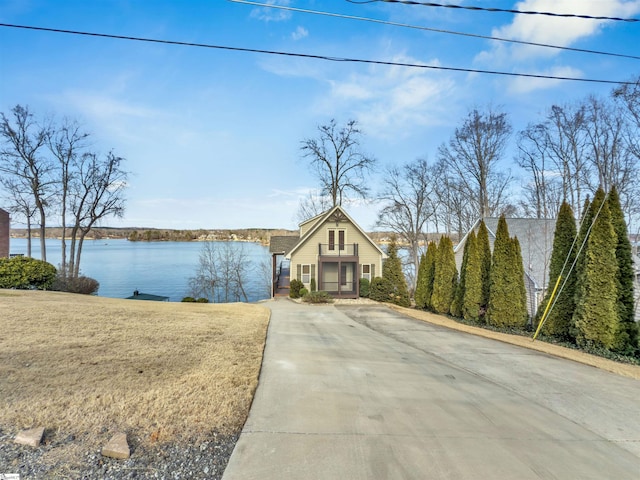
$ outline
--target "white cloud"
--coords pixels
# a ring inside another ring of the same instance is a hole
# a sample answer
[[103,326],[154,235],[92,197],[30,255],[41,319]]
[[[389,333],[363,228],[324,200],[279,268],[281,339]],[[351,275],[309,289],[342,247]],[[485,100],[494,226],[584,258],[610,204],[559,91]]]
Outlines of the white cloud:
[[[367,133],[383,137],[398,137],[409,133],[410,128],[440,124],[441,111],[445,108],[446,99],[453,87],[453,82],[448,76],[424,69],[389,66],[374,66],[365,73],[354,73],[346,79],[328,81],[331,88],[328,96],[321,101],[319,108],[328,113],[338,110],[347,110],[353,118],[357,119]],[[394,62],[413,63],[421,63],[415,59],[402,55],[389,59]],[[431,60],[429,64],[438,65],[438,60]]]
[[[290,11],[275,8],[261,7],[257,7],[252,10],[250,16],[265,22],[277,22],[288,21],[292,16]],[[290,0],[269,0],[265,3],[270,5],[289,6],[291,2]]]
[[297,41],[308,36],[309,34],[308,30],[301,26],[298,26],[295,31],[291,34],[292,40]]
[[[548,44],[566,47],[574,44],[579,40],[596,35],[607,25],[613,22],[605,20],[593,20],[565,17],[554,17],[539,15],[514,15],[513,23],[492,30],[492,36],[530,42]],[[640,12],[640,0],[627,1],[623,0],[591,1],[559,0],[525,0],[516,4],[514,9],[519,10],[559,13],[568,13],[593,16],[631,17]],[[534,58],[546,58],[558,55],[561,50],[531,46],[508,44],[500,42],[495,42],[492,48],[479,54],[476,59],[484,63],[493,62],[511,62]]]
[[[526,94],[536,90],[549,89],[561,84],[564,80],[547,79],[524,77],[515,77],[510,83],[508,89],[510,94]],[[547,76],[580,78],[584,76],[580,70],[567,66],[556,66],[542,71],[531,72],[529,73]]]

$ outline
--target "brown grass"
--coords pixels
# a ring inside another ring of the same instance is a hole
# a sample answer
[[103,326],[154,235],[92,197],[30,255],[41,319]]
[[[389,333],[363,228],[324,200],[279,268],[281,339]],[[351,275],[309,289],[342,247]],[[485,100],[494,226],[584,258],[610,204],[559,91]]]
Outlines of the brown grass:
[[50,292],[0,290],[0,429],[16,432],[24,428],[43,426],[56,437],[79,436],[102,444],[117,430],[137,435],[141,443],[188,440],[197,441],[214,431],[230,433],[239,431],[244,423],[257,385],[269,316],[269,309],[257,305],[237,304],[228,305],[167,303],[110,299]]
[[527,348],[588,365],[631,378],[640,379],[640,366],[621,363],[576,350],[540,341],[534,341],[530,338],[493,331],[460,323],[447,317],[424,311],[390,305],[393,308],[410,317],[444,327],[476,335]]

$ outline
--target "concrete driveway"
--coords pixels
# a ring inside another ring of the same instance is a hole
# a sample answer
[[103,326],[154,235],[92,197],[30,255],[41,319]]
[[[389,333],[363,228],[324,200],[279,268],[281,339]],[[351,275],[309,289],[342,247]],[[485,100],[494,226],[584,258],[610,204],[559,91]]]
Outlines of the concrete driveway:
[[297,479],[635,479],[640,477],[640,381],[624,378],[597,369],[495,341],[441,328],[402,316],[383,306],[307,306],[284,299],[268,303],[272,314],[259,386],[247,421],[226,470],[223,479]]

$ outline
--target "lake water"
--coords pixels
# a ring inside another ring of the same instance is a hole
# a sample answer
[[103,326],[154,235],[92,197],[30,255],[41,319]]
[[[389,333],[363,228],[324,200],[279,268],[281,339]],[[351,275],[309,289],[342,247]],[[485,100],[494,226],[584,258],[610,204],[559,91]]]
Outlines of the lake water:
[[[199,242],[132,242],[122,239],[85,240],[83,247],[80,269],[82,274],[95,279],[101,284],[97,296],[120,298],[131,296],[136,288],[139,292],[170,297],[170,301],[179,301],[188,294],[188,279],[195,276],[203,244]],[[268,289],[257,268],[260,263],[270,259],[268,248],[256,243],[242,242],[245,253],[255,267],[255,273],[247,286],[247,296],[251,303],[268,297]],[[46,239],[48,262],[58,267],[61,261],[61,241],[54,239]],[[10,254],[27,254],[27,239],[10,238]],[[32,244],[32,253],[34,258],[40,258],[39,239],[33,239]],[[70,246],[67,241],[67,253]]]

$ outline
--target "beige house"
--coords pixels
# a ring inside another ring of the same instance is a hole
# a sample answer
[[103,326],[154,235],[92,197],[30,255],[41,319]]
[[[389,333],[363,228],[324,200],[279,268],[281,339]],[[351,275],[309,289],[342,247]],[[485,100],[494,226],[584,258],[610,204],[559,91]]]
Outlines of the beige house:
[[285,293],[290,280],[295,278],[301,281],[307,289],[311,290],[312,278],[318,291],[325,291],[337,298],[358,298],[360,277],[372,280],[375,276],[380,276],[382,271],[382,262],[387,256],[380,248],[339,205],[329,210],[300,224],[299,236],[272,237],[270,247],[273,260],[273,295]]

